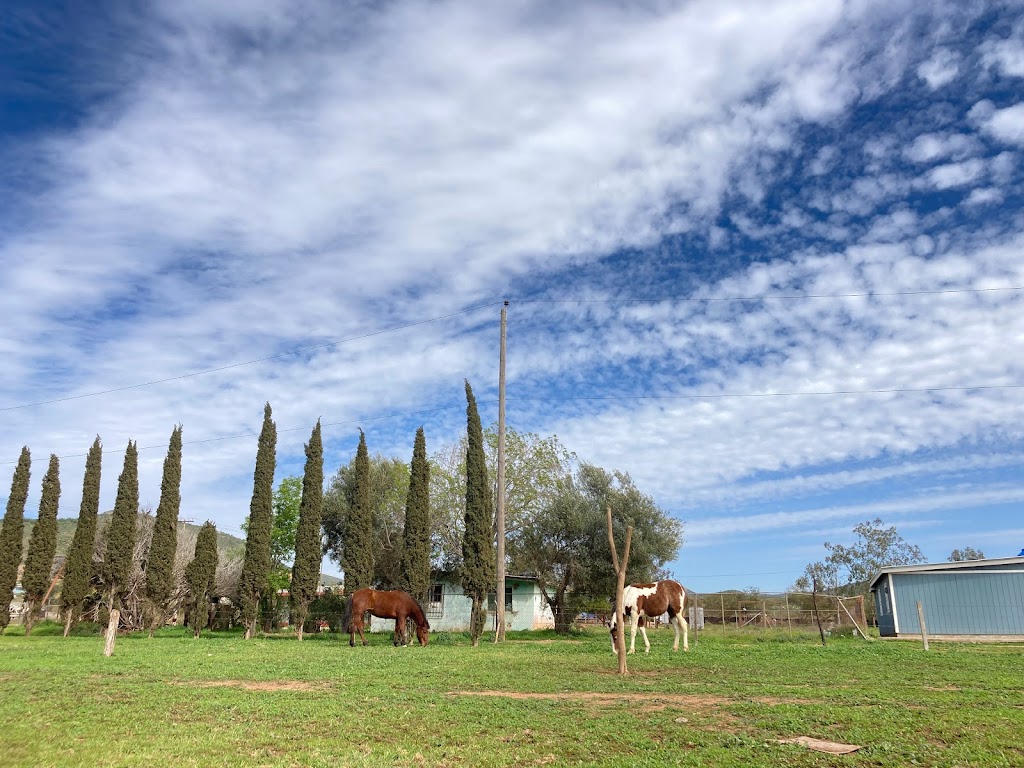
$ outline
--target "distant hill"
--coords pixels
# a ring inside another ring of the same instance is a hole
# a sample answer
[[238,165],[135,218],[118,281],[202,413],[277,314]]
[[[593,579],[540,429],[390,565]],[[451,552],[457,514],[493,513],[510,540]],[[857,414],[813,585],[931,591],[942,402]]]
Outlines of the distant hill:
[[[77,523],[77,518],[57,518],[57,534],[56,557],[60,558],[65,556],[72,542]],[[222,563],[227,557],[243,555],[245,547],[244,540],[218,530],[218,552]],[[23,540],[22,560],[27,551],[32,529],[36,523],[36,519],[26,519]],[[342,585],[342,579],[326,574],[321,574],[321,583],[328,586]],[[194,525],[190,523],[178,522],[179,538],[184,530],[190,530],[197,535],[201,526]],[[108,512],[98,515],[98,528],[103,529],[109,522],[112,512]]]
[[[57,534],[56,555],[60,557],[65,556],[71,544],[77,524],[77,518],[57,518]],[[221,558],[231,555],[244,553],[245,541],[229,534],[218,531],[218,550]],[[32,530],[36,524],[36,519],[26,519],[23,540],[23,559],[27,549]],[[98,528],[103,529],[108,525],[112,512],[108,512],[98,515]],[[185,529],[192,529],[197,535],[200,527],[190,523],[178,522],[179,536]]]

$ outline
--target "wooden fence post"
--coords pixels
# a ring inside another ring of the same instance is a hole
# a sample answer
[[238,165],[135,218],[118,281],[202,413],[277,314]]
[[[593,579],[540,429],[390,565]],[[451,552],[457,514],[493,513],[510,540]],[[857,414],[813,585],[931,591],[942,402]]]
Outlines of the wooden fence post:
[[108,624],[105,636],[104,650],[103,653],[105,657],[109,657],[113,653],[119,621],[120,611],[115,608],[110,611]]
[[928,635],[925,620],[923,608],[921,601],[917,601],[916,605],[918,614],[924,650],[928,652],[929,646]]

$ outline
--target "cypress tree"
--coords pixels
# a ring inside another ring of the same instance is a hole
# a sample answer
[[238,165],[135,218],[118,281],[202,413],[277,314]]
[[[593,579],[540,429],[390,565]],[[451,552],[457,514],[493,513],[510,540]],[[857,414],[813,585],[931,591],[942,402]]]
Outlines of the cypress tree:
[[155,628],[163,625],[168,603],[174,588],[173,571],[177,542],[177,528],[180,506],[182,428],[179,424],[174,429],[170,438],[168,451],[164,462],[160,499],[155,517],[151,544],[147,560],[145,590],[149,606],[149,633],[151,637]]
[[216,526],[208,520],[201,528],[197,538],[194,558],[185,570],[185,578],[190,597],[188,624],[193,630],[194,637],[198,638],[208,623],[209,615],[209,599],[214,589],[218,559]]
[[106,550],[104,556],[103,573],[111,609],[120,609],[123,596],[122,591],[129,581],[133,558],[137,517],[139,508],[138,465],[137,447],[135,442],[129,440],[125,453],[123,469],[119,479],[115,505],[107,532]]
[[467,481],[462,574],[462,582],[465,594],[471,597],[471,639],[474,646],[478,645],[486,620],[486,598],[496,579],[496,569],[494,549],[491,494],[487,476],[482,428],[475,398],[467,379],[465,385],[467,400]]
[[350,594],[361,588],[372,586],[373,570],[373,527],[370,497],[370,462],[364,434],[360,429],[360,438],[355,461],[355,479],[353,493],[353,500],[346,523],[343,547],[343,567],[345,579],[345,591]]
[[97,435],[89,451],[86,462],[80,511],[72,543],[67,554],[61,594],[61,611],[65,621],[64,637],[67,637],[74,622],[78,619],[91,580],[99,504],[102,452],[101,441]]
[[290,600],[298,639],[302,641],[304,625],[310,602],[315,598],[319,580],[322,556],[323,462],[323,449],[319,419],[304,450],[306,457],[298,524],[296,534],[294,562],[290,587]]
[[10,605],[13,599],[13,591],[17,582],[17,573],[21,562],[22,554],[24,523],[24,512],[29,488],[31,457],[27,446],[22,449],[14,475],[5,513],[0,531],[0,635],[10,622]]
[[269,402],[265,404],[263,425],[260,434],[254,476],[254,487],[248,520],[245,552],[238,590],[243,622],[246,627],[245,639],[250,639],[255,636],[258,608],[261,597],[268,588],[268,580],[271,567],[271,536],[273,517],[273,482],[276,463],[276,426],[271,417],[272,411]]
[[400,577],[403,588],[422,604],[427,601],[430,582],[430,534],[429,511],[429,464],[427,459],[424,430],[421,426],[417,431],[414,444],[409,485],[406,502]]
[[107,532],[107,539],[103,565],[103,572],[110,615],[107,630],[104,655],[111,656],[114,647],[124,592],[128,584],[133,563],[137,516],[139,509],[138,458],[136,443],[129,439],[125,454],[123,469],[119,479],[115,505]]
[[35,615],[47,593],[50,586],[56,546],[57,517],[60,493],[59,468],[59,458],[51,453],[48,470],[43,479],[41,497],[38,518],[31,534],[22,577],[22,585],[25,591],[25,627],[26,637],[30,634],[35,621]]

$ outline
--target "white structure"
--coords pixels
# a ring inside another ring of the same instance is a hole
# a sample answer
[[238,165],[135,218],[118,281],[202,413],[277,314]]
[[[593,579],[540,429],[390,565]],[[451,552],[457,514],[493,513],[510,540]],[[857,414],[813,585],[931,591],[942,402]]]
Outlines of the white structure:
[[[432,631],[469,631],[472,600],[464,594],[462,584],[454,574],[435,572],[431,586],[428,601],[423,607]],[[549,629],[554,627],[553,615],[543,596],[535,578],[531,577],[506,575],[506,631]],[[373,632],[393,632],[393,622],[386,620],[375,620],[370,624]],[[495,618],[495,594],[490,593],[488,603],[488,616],[487,631],[493,630]]]

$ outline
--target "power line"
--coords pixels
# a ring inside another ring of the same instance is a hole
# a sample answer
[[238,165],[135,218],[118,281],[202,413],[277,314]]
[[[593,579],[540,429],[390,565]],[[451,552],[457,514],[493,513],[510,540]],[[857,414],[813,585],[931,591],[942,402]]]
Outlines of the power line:
[[[402,418],[464,408],[464,403],[423,410],[354,419],[343,421],[321,423],[322,427],[351,425],[394,418]],[[188,441],[184,441],[181,445],[186,446],[233,440],[249,437],[258,437],[258,433],[250,431],[242,433]],[[142,451],[162,448],[166,448],[166,444],[136,446],[136,451]],[[275,430],[278,434],[298,431],[308,429],[308,427],[294,427]],[[126,448],[113,448],[103,450],[103,455],[124,453]],[[58,456],[59,460],[86,457],[87,453]],[[17,461],[0,462],[0,465],[16,464]],[[485,404],[497,401],[479,401]]]
[[444,315],[392,327],[356,336],[292,350],[256,359],[226,365],[161,379],[118,387],[100,391],[4,407],[0,408],[0,412],[70,401],[108,394],[181,380],[250,365],[275,359],[331,347],[425,324],[453,317],[500,304],[502,302],[492,302],[487,304],[471,307]]
[[[900,388],[798,392],[649,395],[576,396],[559,398],[550,396],[508,398],[507,403],[526,401],[560,402],[575,401],[720,399],[733,398],[755,398],[910,393],[1012,389],[1024,388],[1024,384],[1007,384],[1001,385],[960,386],[915,388]],[[341,426],[437,413],[466,407],[463,402],[434,408],[364,417],[342,421],[321,423],[323,427]],[[183,442],[183,446],[203,444],[259,436],[256,431]],[[310,427],[278,428],[278,434],[304,430]],[[136,447],[139,451],[166,448],[165,444]],[[478,400],[479,405],[496,405],[498,400]],[[59,456],[64,459],[85,457],[86,453]],[[106,449],[103,454],[123,453],[125,449]],[[1,461],[0,466],[16,464],[18,461]]]
[[510,402],[522,400],[561,401],[637,400],[680,399],[710,399],[818,396],[903,393],[914,393],[1024,388],[1024,384],[1006,384],[1000,385],[960,386],[913,388],[897,388],[854,390],[804,391],[784,392],[752,393],[681,394],[669,395],[633,395],[575,396],[562,398],[550,396],[531,398],[513,398]]
[[908,291],[825,294],[807,294],[717,297],[691,297],[669,296],[657,298],[618,298],[596,299],[511,299],[516,304],[544,303],[549,304],[626,303],[656,303],[669,302],[684,303],[751,302],[771,300],[834,299],[847,298],[863,298],[976,293],[1024,290],[1024,286],[1014,287],[967,288]]
[[776,575],[789,574],[793,573],[795,569],[790,569],[785,571],[746,573],[722,574],[709,574],[687,575],[686,580],[698,579],[730,577],[747,576]]
[[[255,364],[294,355],[318,350],[418,326],[501,304],[497,301],[471,307],[451,313],[384,329],[356,336],[292,350],[251,360],[234,363],[175,376],[65,397],[1,407],[2,412],[72,401],[177,381]],[[560,299],[515,299],[518,304],[658,303],[665,302],[690,303],[747,302],[771,300],[830,299],[976,293],[1024,290],[1024,287],[993,287],[989,288],[966,288],[911,291],[825,294],[811,294],[717,297],[685,297],[673,296],[657,298]]]

